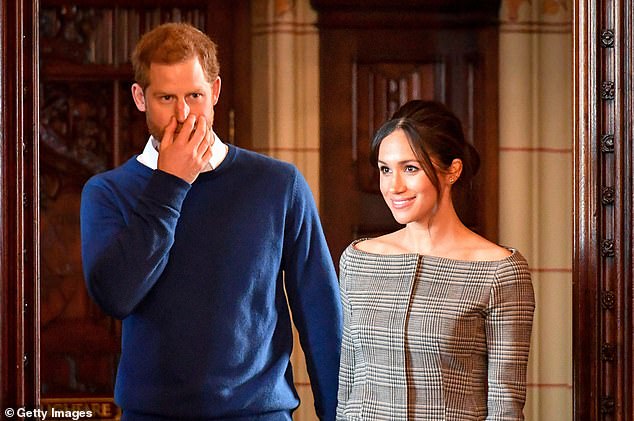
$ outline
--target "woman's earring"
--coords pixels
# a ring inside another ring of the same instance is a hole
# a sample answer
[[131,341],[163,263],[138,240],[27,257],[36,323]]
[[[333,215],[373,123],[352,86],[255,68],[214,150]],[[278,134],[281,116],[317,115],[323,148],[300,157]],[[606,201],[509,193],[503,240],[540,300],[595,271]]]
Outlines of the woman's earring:
[[449,183],[452,184],[456,181],[455,180],[452,176],[449,180]]

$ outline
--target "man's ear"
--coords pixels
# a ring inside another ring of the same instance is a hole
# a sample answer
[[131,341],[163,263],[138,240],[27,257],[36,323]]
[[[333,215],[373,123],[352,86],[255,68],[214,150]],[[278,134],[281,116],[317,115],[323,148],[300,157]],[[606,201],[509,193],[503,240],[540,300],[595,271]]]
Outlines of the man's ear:
[[146,106],[144,93],[143,89],[138,83],[134,83],[131,88],[132,96],[136,106],[139,111],[144,112],[146,111]]
[[220,95],[221,87],[221,79],[219,75],[214,82],[213,81],[212,87],[213,105],[215,106],[217,103]]

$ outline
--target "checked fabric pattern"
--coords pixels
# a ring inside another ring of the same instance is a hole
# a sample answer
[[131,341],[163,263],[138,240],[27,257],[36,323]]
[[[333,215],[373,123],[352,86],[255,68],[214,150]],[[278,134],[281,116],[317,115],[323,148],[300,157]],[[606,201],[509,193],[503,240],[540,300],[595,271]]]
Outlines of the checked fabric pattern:
[[463,261],[415,254],[381,255],[364,252],[354,247],[355,242],[344,251],[340,263],[340,290],[342,299],[344,323],[337,415],[337,420],[461,420],[522,420],[526,391],[526,374],[535,301],[528,265],[523,256],[515,249],[508,258],[497,261]]

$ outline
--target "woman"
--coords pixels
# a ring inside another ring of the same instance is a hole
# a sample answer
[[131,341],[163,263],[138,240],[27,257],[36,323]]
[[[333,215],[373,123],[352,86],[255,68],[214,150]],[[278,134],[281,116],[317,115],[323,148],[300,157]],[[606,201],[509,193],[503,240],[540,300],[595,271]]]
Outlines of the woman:
[[465,140],[460,122],[443,104],[417,100],[405,104],[377,132],[371,144],[372,162],[379,167],[381,192],[396,221],[406,227],[378,238],[356,240],[343,252],[340,264],[340,285],[344,314],[344,329],[340,369],[337,420],[523,420],[527,366],[534,306],[534,296],[527,262],[517,250],[496,245],[468,229],[459,219],[453,205],[452,192],[461,185],[468,185],[479,164],[477,153]]

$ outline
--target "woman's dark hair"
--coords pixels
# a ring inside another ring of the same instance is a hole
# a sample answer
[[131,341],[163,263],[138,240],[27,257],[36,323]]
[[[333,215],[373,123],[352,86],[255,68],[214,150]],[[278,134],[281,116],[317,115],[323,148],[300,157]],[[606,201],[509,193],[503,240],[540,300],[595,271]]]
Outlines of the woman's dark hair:
[[448,169],[454,159],[461,159],[463,167],[462,172],[455,185],[459,187],[469,186],[472,178],[477,172],[480,162],[479,155],[475,148],[465,140],[461,122],[450,109],[440,102],[421,100],[413,100],[402,105],[386,123],[378,129],[370,144],[370,160],[373,166],[378,166],[378,152],[383,139],[396,130],[403,130],[414,153],[421,164],[422,168],[433,184],[439,197],[441,192],[437,169],[444,171]]

